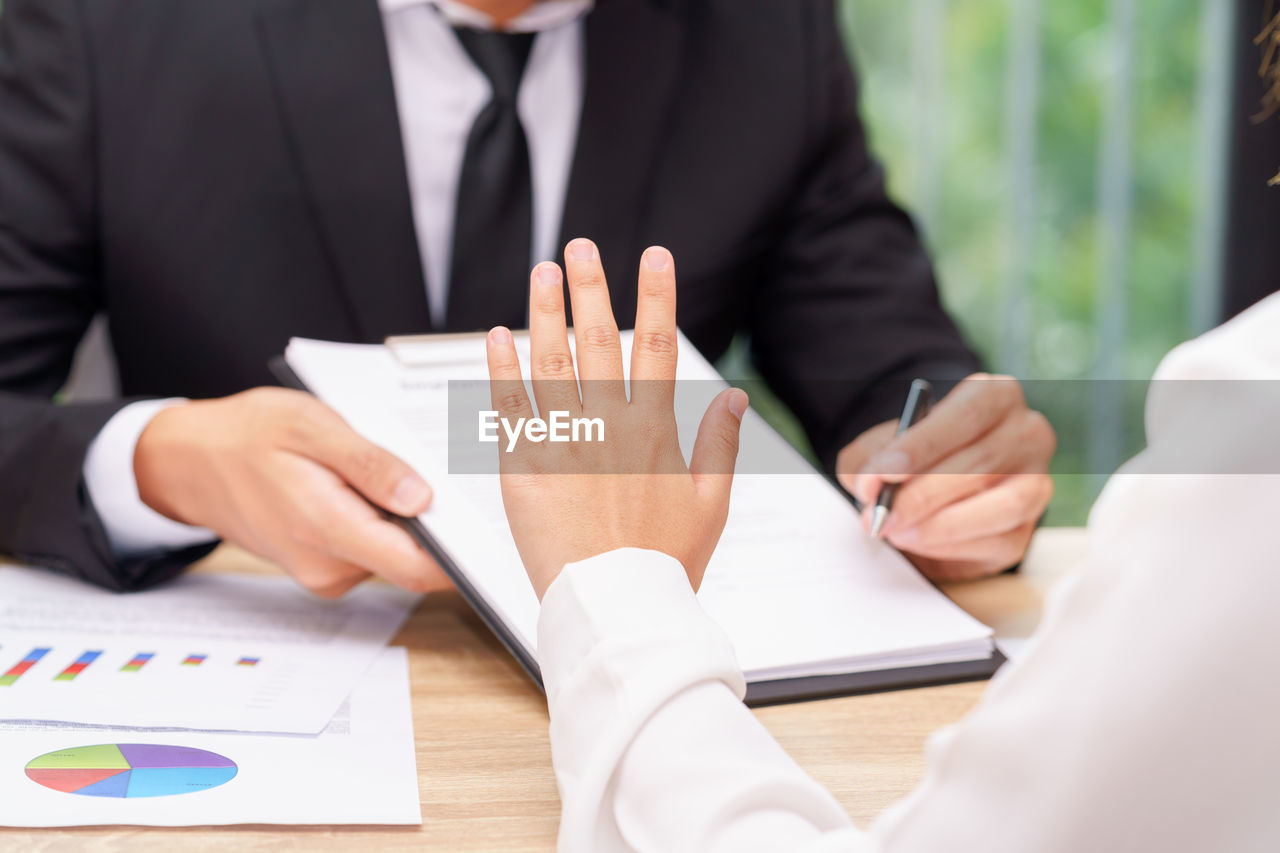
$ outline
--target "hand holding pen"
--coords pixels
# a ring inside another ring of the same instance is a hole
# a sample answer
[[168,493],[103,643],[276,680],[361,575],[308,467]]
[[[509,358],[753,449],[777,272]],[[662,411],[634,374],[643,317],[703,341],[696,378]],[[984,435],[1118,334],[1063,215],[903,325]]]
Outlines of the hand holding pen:
[[[911,384],[905,406],[899,421],[896,435],[901,436],[927,414],[932,405],[933,387],[927,380],[916,378]],[[879,538],[884,524],[888,517],[901,483],[886,483],[880,489],[873,511],[870,535],[874,538]]]
[[902,552],[929,578],[938,582],[974,579],[1008,568],[1022,557],[1054,490],[1047,470],[1057,439],[1044,416],[1028,406],[1021,384],[1015,379],[978,373],[965,378],[929,408],[913,386],[903,417],[870,428],[840,452],[836,467],[838,479],[863,507],[863,527]]

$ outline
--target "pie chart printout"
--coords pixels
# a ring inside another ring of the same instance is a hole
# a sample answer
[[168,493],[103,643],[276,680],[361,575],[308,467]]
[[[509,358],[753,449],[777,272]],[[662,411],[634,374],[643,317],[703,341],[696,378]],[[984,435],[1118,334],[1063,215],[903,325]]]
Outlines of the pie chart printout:
[[231,759],[209,751],[181,746],[136,744],[105,744],[68,748],[44,754],[30,761],[25,768],[26,775],[36,783],[56,791],[81,795],[111,798],[141,798],[195,793],[225,784],[237,775],[238,767]]

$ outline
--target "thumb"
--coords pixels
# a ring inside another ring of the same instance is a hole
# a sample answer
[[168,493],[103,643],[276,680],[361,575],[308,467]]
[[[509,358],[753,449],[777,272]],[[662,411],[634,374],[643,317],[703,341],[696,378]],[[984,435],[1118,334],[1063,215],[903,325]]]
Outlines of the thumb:
[[727,389],[713,400],[701,422],[693,449],[690,470],[698,490],[718,503],[727,504],[738,450],[741,419],[749,403],[747,394],[739,389]]
[[866,493],[866,489],[859,476],[872,458],[891,443],[896,434],[897,421],[886,421],[875,426],[860,435],[840,451],[837,457],[835,469],[838,481],[848,492],[861,500]]
[[329,436],[317,459],[336,472],[353,488],[374,503],[399,515],[411,517],[425,511],[432,497],[432,491],[426,482],[407,464],[386,450],[349,431]]

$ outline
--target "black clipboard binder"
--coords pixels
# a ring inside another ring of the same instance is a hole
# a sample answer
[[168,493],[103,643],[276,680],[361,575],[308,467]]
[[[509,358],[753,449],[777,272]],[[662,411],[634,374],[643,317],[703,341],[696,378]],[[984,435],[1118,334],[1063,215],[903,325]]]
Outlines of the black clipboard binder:
[[[990,678],[1007,660],[994,646],[992,654],[984,659],[850,673],[748,682],[745,701],[748,706],[755,707],[843,696],[983,680]],[[422,548],[430,554],[454,583],[461,595],[543,692],[545,688],[537,661],[525,651],[510,629],[488,605],[461,569],[419,520],[395,515],[375,506],[384,517],[406,530]],[[310,391],[281,355],[269,361],[270,371],[283,386],[306,392]]]

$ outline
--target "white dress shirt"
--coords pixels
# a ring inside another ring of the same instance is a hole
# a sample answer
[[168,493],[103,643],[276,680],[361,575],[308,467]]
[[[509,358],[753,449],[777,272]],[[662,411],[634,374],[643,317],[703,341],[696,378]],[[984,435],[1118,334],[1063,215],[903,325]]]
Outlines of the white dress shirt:
[[[440,326],[445,316],[458,183],[470,128],[492,96],[488,80],[467,55],[451,28],[454,24],[489,29],[493,24],[479,11],[454,0],[381,0],[404,146],[415,223],[433,321]],[[592,0],[556,0],[537,4],[509,23],[507,30],[537,33],[521,83],[517,107],[528,141],[533,193],[532,265],[559,257],[557,242],[581,114],[584,80],[581,18],[592,7]]]
[[[1107,851],[1274,851],[1280,843],[1280,494],[1280,475],[1224,472],[1280,471],[1280,396],[1253,383],[1224,383],[1220,389],[1236,403],[1207,407],[1175,382],[1152,387],[1147,412],[1149,447],[1112,478],[1090,514],[1090,555],[1051,594],[1043,621],[1020,661],[1000,671],[971,715],[929,739],[925,780],[866,829],[856,828],[830,795],[792,761],[740,701],[745,686],[728,642],[699,606],[677,561],[654,551],[620,550],[567,566],[545,595],[539,625],[539,654],[551,715],[552,753],[563,804],[559,847],[565,851],[988,851],[992,853]],[[1158,379],[1280,379],[1280,295],[1166,357]],[[858,738],[856,718],[831,738]]]
[[[441,325],[446,312],[458,182],[471,126],[492,95],[488,80],[467,55],[451,29],[454,24],[489,29],[494,23],[483,13],[456,0],[380,0],[395,89],[415,227],[433,320]],[[507,24],[507,30],[537,33],[522,80],[517,105],[529,147],[533,200],[532,265],[559,258],[559,232],[580,120],[584,87],[582,18],[591,10],[595,0],[543,0]],[[181,400],[131,404],[108,421],[89,448],[84,467],[86,487],[117,556],[122,557],[204,543],[215,538],[211,531],[179,524],[151,510],[138,497],[132,456],[140,435],[156,412]]]

